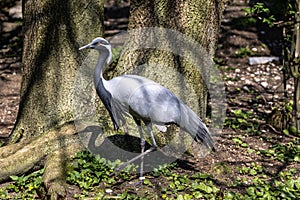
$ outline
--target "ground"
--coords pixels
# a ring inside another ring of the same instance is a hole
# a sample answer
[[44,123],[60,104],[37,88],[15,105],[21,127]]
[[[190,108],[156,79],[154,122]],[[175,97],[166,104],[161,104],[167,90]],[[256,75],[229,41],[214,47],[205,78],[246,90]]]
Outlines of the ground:
[[[226,6],[222,22],[215,61],[222,73],[226,88],[227,114],[222,133],[216,144],[217,153],[212,153],[203,159],[198,160],[191,156],[185,155],[177,163],[177,167],[171,168],[171,172],[181,177],[187,176],[192,177],[198,172],[212,175],[209,179],[221,191],[226,190],[244,194],[250,192],[246,189],[253,185],[257,186],[255,181],[257,177],[263,177],[263,181],[269,181],[271,185],[275,185],[280,173],[291,172],[294,179],[299,179],[300,170],[299,145],[299,138],[291,134],[283,134],[274,115],[274,107],[280,108],[279,102],[283,103],[283,91],[281,67],[280,61],[250,66],[248,58],[252,56],[280,56],[280,45],[281,39],[280,30],[275,28],[271,29],[252,18],[246,16],[243,10],[246,6],[244,1],[234,0]],[[17,115],[21,77],[21,31],[21,19],[14,12],[18,13],[18,7],[11,3],[2,8],[0,13],[1,27],[0,68],[0,142],[5,140],[9,135],[12,129]],[[112,3],[106,3],[106,19],[105,24],[107,28],[106,35],[110,36],[125,28],[128,21],[128,3],[123,2],[122,7],[117,12],[118,16],[112,14],[118,8]],[[159,193],[160,197],[174,196],[161,188],[168,187],[165,182],[169,184],[170,176],[156,176],[148,175],[151,185],[147,188],[153,193]],[[128,190],[134,194],[147,194],[143,189],[133,189],[126,181],[112,186],[113,194],[121,193]],[[80,190],[76,187],[69,191],[70,197]],[[291,82],[288,86],[290,97],[293,86]],[[176,192],[181,195],[181,191],[174,185]],[[176,179],[172,175],[172,180]]]

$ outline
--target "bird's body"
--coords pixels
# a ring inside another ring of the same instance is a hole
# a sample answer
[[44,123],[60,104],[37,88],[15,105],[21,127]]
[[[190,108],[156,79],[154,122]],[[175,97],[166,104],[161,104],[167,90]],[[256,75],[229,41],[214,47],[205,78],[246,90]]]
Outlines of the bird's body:
[[[176,116],[179,116],[178,110],[174,107],[170,105],[171,101],[173,105],[178,106],[179,102],[177,97],[170,91],[155,82],[140,76],[130,75],[124,75],[111,79],[106,86],[109,90],[113,89],[119,92],[112,94],[112,102],[116,107],[116,109],[121,111],[122,114],[129,114],[141,120],[146,123],[152,122],[154,124],[161,125],[165,125],[177,121]],[[155,116],[158,111],[160,115]],[[165,115],[168,113],[168,116]]]
[[[150,152],[156,148],[155,140],[152,131],[152,124],[156,125],[160,127],[171,124],[175,124],[187,132],[197,141],[201,141],[202,142],[211,149],[214,149],[214,143],[207,128],[198,116],[173,93],[169,90],[157,83],[144,77],[133,75],[124,75],[116,77],[110,80],[105,80],[103,77],[103,72],[111,60],[111,47],[105,39],[101,38],[96,38],[89,44],[79,49],[88,48],[96,49],[100,53],[94,76],[94,83],[97,93],[101,99],[109,113],[113,122],[115,129],[117,129],[121,126],[126,124],[126,116],[132,116],[137,124],[138,125],[141,137],[141,145],[142,151],[141,155],[133,159],[142,158],[145,154]],[[152,148],[144,152],[144,147],[145,143],[141,127],[141,122],[143,122],[149,129],[152,141],[153,148]],[[141,165],[141,177],[142,175],[142,163]]]

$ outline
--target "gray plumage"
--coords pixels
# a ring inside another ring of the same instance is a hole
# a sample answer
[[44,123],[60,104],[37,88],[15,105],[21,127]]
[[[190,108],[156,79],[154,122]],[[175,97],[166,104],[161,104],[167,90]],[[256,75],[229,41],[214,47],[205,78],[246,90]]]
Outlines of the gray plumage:
[[[94,83],[97,93],[104,104],[109,113],[114,125],[114,128],[117,129],[123,125],[126,125],[126,116],[132,116],[139,127],[141,138],[141,147],[142,151],[140,155],[121,166],[116,170],[120,170],[130,163],[139,158],[143,158],[144,155],[156,149],[156,143],[152,131],[152,124],[156,125],[160,127],[166,125],[175,124],[191,135],[197,142],[202,142],[211,149],[214,150],[214,142],[209,131],[205,125],[197,115],[175,95],[169,90],[153,81],[143,77],[135,75],[127,75],[119,76],[107,81],[103,77],[103,72],[108,65],[110,64],[112,57],[111,47],[108,41],[100,37],[94,39],[91,43],[84,46],[79,49],[89,48],[96,49],[99,53],[99,58],[95,69],[94,78]],[[152,148],[144,152],[144,145],[145,143],[141,127],[141,121],[145,124],[150,132],[152,143]],[[142,160],[140,176],[142,177],[143,171]]]

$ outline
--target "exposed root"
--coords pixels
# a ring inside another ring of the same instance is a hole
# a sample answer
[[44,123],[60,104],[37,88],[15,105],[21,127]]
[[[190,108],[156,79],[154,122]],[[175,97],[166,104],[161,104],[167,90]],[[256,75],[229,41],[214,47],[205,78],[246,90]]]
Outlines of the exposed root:
[[30,143],[30,141],[23,141],[18,143],[17,143],[6,146],[0,148],[0,159],[8,157],[12,155]]
[[61,144],[61,146],[65,148],[60,148],[53,152],[48,155],[46,159],[45,167],[45,171],[43,177],[43,181],[48,191],[48,195],[50,196],[50,199],[57,199],[60,197],[65,197],[66,195],[65,183],[66,181],[66,175],[65,168],[67,160],[77,152],[79,151],[77,150],[82,150],[83,148],[78,137],[66,137],[62,139],[61,138],[60,142],[65,144]]
[[70,123],[54,129],[50,130],[44,134],[33,139],[29,141],[19,143],[0,148],[0,181],[7,180],[9,176],[14,175],[21,174],[26,172],[32,168],[39,162],[44,158],[46,158],[46,167],[45,171],[44,180],[46,184],[58,181],[62,179],[64,171],[64,160],[79,151],[84,149],[78,137],[77,132],[73,124]]
[[48,191],[48,195],[52,197],[49,199],[57,199],[60,195],[60,197],[64,197],[66,196],[65,183],[65,167],[64,167],[66,162],[64,149],[60,149],[56,151],[47,156],[46,162],[45,165],[45,171],[43,177],[43,181]]

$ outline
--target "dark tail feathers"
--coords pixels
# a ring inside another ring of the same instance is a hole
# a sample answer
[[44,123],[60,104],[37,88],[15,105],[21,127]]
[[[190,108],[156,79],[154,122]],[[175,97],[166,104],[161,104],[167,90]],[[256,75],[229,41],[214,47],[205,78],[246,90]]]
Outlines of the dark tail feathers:
[[189,107],[182,103],[181,106],[181,117],[179,123],[180,127],[187,132],[193,137],[195,141],[204,143],[207,147],[214,151],[215,151],[214,142],[208,129],[204,123],[202,121]]

